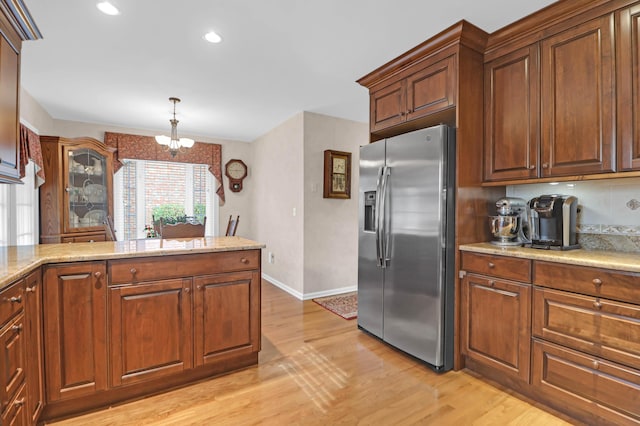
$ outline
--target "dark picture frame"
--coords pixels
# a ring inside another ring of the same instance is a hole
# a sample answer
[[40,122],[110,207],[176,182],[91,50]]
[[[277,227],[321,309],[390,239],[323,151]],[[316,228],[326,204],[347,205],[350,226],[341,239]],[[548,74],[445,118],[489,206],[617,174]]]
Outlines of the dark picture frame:
[[324,175],[323,198],[351,199],[351,153],[347,152],[331,150],[324,150]]

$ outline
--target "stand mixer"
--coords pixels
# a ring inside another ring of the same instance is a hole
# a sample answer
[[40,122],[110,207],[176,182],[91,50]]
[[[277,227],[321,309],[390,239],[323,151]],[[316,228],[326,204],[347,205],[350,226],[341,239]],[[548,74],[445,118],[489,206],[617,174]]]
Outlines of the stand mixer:
[[505,197],[496,201],[496,207],[497,215],[493,216],[489,216],[490,222],[490,230],[493,237],[492,244],[503,246],[520,246],[531,241],[527,235],[528,231],[527,210],[528,204],[524,199],[513,197]]

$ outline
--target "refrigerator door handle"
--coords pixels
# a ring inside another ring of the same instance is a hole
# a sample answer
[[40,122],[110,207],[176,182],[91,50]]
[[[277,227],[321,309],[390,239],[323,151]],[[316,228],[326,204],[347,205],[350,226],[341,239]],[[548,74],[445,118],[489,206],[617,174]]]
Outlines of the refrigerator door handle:
[[387,202],[388,182],[391,171],[391,167],[385,166],[382,173],[381,201],[380,210],[380,226],[381,230],[380,234],[381,242],[380,246],[381,248],[381,267],[385,268],[388,266],[390,259],[388,251],[389,249],[389,237],[388,222],[386,213],[387,207]]
[[380,167],[378,171],[378,175],[377,179],[376,188],[375,215],[374,220],[375,224],[376,246],[377,266],[383,268],[383,263],[382,259],[383,253],[382,240],[383,242],[382,233],[383,229],[382,228],[380,218],[381,214],[381,210],[382,186],[383,179],[384,167]]

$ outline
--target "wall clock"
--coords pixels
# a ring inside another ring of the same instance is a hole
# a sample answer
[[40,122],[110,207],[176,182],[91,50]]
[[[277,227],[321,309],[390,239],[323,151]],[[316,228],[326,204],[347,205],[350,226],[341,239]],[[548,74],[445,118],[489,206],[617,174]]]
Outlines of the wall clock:
[[241,192],[243,185],[243,180],[247,175],[247,166],[242,160],[236,159],[231,159],[226,163],[225,168],[225,174],[229,180],[229,189],[233,192]]

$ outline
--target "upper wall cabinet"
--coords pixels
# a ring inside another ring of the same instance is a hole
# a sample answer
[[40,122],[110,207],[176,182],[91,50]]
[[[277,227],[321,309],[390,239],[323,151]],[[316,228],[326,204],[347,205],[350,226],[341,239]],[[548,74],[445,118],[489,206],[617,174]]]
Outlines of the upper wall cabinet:
[[618,11],[616,18],[616,45],[618,78],[617,92],[618,140],[618,171],[640,170],[640,72],[640,60],[638,48],[640,40],[640,4]]
[[31,17],[26,7],[21,0],[3,0],[0,6],[0,182],[9,183],[20,183],[19,168],[19,117],[20,65],[20,58],[21,44],[23,40],[33,40],[42,37]]
[[370,94],[370,129],[372,133],[443,110],[454,105],[455,101],[455,58],[452,56],[435,62],[427,61],[421,70],[381,88],[372,90]]
[[542,41],[541,46],[541,136],[542,142],[541,177],[550,177],[610,172],[615,170],[615,104],[614,21],[613,13],[574,27]]

